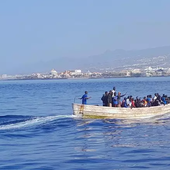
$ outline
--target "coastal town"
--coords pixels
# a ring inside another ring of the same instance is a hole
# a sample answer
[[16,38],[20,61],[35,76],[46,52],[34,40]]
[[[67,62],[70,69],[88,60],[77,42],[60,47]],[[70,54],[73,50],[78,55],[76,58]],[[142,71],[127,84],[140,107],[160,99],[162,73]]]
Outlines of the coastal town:
[[105,78],[110,78],[137,77],[163,77],[170,76],[170,68],[154,67],[156,68],[150,67],[148,67],[144,69],[137,69],[139,68],[124,70],[118,70],[106,71],[108,70],[102,71],[98,71],[92,72],[89,70],[87,71],[83,71],[79,69],[75,70],[67,70],[62,72],[58,72],[54,69],[46,73],[36,73],[25,75],[8,75],[6,74],[0,75],[0,80],[26,80],[45,79],[86,79]]

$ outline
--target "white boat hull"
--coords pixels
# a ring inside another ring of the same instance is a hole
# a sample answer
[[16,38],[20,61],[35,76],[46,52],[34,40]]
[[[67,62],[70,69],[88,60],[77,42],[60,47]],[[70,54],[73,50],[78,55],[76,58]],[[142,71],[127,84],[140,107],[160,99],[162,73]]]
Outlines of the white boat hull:
[[150,107],[132,108],[112,107],[108,107],[91,105],[87,105],[77,104],[73,103],[73,114],[78,116],[82,116],[84,118],[102,118],[109,119],[107,118],[114,119],[134,119],[149,118],[157,116],[160,116],[170,112],[170,104],[158,106]]

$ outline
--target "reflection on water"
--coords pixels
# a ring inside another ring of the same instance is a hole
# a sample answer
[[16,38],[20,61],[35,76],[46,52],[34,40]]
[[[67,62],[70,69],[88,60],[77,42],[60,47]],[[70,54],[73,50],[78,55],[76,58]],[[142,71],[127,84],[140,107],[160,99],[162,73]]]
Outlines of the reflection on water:
[[[132,163],[136,162],[135,168],[138,166],[138,168],[143,166],[143,162],[145,162],[145,168],[150,166],[150,162],[154,162],[155,161],[160,162],[163,158],[158,155],[151,158],[145,160],[146,155],[155,155],[156,149],[158,146],[163,148],[170,145],[170,140],[164,140],[166,135],[161,133],[169,126],[169,116],[168,114],[163,117],[152,119],[132,121],[128,120],[113,120],[109,119],[99,120],[87,120],[83,119],[77,122],[76,127],[76,139],[75,139],[77,147],[74,148],[78,154],[73,158],[78,159],[84,159],[88,160],[99,159],[98,161],[104,159],[117,161],[117,168],[124,168],[131,167],[129,165],[130,161]],[[122,161],[124,162],[124,166],[122,167]],[[162,137],[158,139],[158,136]],[[119,158],[121,154],[121,159]],[[135,153],[135,157],[133,156]]]

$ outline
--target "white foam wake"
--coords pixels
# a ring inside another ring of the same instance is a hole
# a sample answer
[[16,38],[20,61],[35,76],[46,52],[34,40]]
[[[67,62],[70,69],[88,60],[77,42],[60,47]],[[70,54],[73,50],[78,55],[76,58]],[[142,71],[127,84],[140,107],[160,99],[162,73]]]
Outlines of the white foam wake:
[[15,123],[6,125],[2,125],[0,126],[0,130],[6,130],[13,129],[17,129],[25,127],[38,125],[41,124],[55,120],[63,118],[72,118],[76,116],[72,115],[56,115],[58,116],[54,116],[40,117],[36,117],[32,119],[24,121],[24,122]]

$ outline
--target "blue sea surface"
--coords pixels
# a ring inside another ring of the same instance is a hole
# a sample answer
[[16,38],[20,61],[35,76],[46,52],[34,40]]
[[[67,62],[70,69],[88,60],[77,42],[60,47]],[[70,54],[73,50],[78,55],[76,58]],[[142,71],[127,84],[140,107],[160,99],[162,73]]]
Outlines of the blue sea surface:
[[135,97],[143,97],[149,94],[154,95],[154,93],[166,94],[170,96],[170,77],[164,77],[158,78],[118,78],[112,79],[56,80],[33,80],[1,81],[0,84],[0,169],[5,170],[78,170],[116,170],[141,169],[166,170],[170,169],[170,114],[155,118],[135,121],[110,119],[83,119],[72,115],[72,102],[81,103],[79,99],[84,93],[85,89],[92,98],[88,100],[88,104],[102,105],[101,98],[104,92],[111,90],[115,86],[117,92],[126,93]]

